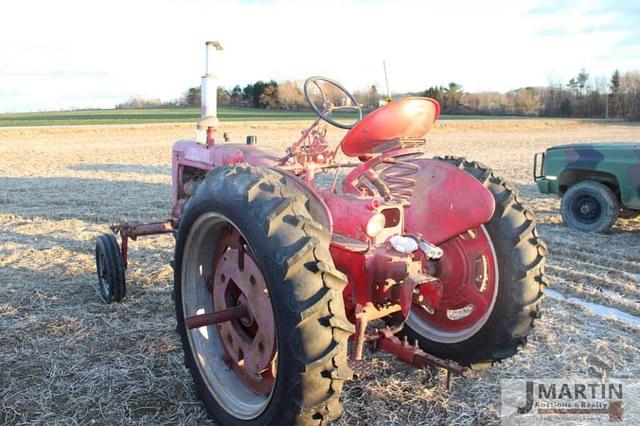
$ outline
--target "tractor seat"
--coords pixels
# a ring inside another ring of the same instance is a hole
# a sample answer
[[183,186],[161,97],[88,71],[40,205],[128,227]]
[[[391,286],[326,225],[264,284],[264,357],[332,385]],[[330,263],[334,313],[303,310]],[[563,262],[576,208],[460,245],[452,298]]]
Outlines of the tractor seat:
[[399,148],[402,143],[397,141],[407,140],[411,144],[417,140],[424,138],[428,131],[432,128],[440,113],[440,106],[436,100],[422,97],[410,97],[397,101],[391,102],[369,114],[355,125],[345,136],[341,144],[343,152],[348,156],[354,157],[383,152],[400,143]]

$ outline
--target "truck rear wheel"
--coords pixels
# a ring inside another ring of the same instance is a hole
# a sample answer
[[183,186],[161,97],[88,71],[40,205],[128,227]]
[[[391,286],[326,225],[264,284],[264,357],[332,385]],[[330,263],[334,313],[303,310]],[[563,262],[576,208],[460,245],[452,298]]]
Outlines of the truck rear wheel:
[[619,214],[619,218],[626,219],[633,219],[639,217],[640,217],[640,210],[624,209],[624,208],[620,210]]
[[405,333],[411,340],[416,339],[424,350],[437,356],[454,360],[464,365],[476,368],[485,368],[498,361],[516,354],[519,346],[524,344],[538,314],[543,296],[542,290],[546,283],[543,272],[546,255],[546,245],[537,237],[534,215],[520,203],[515,189],[479,163],[453,157],[438,158],[454,165],[475,177],[493,194],[496,206],[495,214],[489,222],[454,238],[440,245],[445,253],[440,260],[430,265],[443,284],[443,295],[439,306],[435,310],[418,304],[413,306],[405,326]]
[[567,225],[584,232],[605,232],[611,228],[618,218],[620,207],[616,196],[610,188],[599,182],[588,180],[574,184],[567,190],[563,196],[561,204],[561,213],[564,221]]
[[[306,206],[306,198],[287,183],[287,178],[268,170],[240,167],[214,169],[209,173],[186,205],[179,228],[175,260],[175,293],[177,325],[185,355],[185,363],[191,372],[197,393],[212,417],[220,424],[324,424],[342,414],[339,398],[343,382],[352,375],[347,365],[347,341],[354,328],[346,318],[342,293],[347,278],[335,268],[329,252],[330,233],[313,220]],[[193,329],[186,328],[186,318],[202,314],[222,311],[241,305],[246,306],[248,314],[240,319]]]

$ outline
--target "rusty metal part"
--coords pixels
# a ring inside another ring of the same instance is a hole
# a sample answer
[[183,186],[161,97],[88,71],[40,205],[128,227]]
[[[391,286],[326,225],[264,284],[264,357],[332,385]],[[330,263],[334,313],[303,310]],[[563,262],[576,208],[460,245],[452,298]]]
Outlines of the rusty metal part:
[[303,130],[299,139],[287,149],[287,156],[282,160],[287,161],[291,159],[304,168],[308,165],[318,166],[319,165],[330,164],[334,163],[335,153],[331,151],[326,140],[326,135],[327,131],[325,127],[319,128],[320,120],[319,116],[308,129]]
[[[458,339],[463,340],[475,334],[483,324],[487,322],[491,314],[498,292],[499,285],[497,260],[495,249],[485,228],[481,227],[469,231],[441,245],[444,254],[441,260],[433,263],[434,271],[442,283],[442,293],[435,298],[441,303],[433,303],[433,293],[427,288],[421,288],[421,292],[428,303],[414,304],[411,317],[408,321],[410,327],[420,335],[432,340],[443,339]],[[425,263],[426,268],[430,264]]]
[[[422,260],[411,255],[401,254],[390,248],[380,247],[375,250],[374,260],[375,270],[373,277],[375,284],[375,290],[372,294],[375,301],[399,304],[404,318],[408,317],[413,302],[416,289],[420,290],[423,286],[431,288],[424,293],[435,299],[441,292],[441,284],[438,279],[424,272]],[[432,300],[437,304],[440,300]]]
[[111,225],[110,228],[115,234],[119,234],[122,240],[121,247],[121,254],[125,270],[128,266],[128,243],[129,239],[134,240],[141,236],[171,233],[175,230],[176,222],[172,219],[161,222],[155,222],[143,224],[131,224],[124,222],[117,224]]
[[[321,194],[332,216],[341,218],[341,221],[334,221],[333,232],[362,241],[380,245],[394,235],[401,234],[403,222],[402,215],[403,204],[399,201],[385,201],[379,198],[347,196],[332,193],[328,191],[322,191]],[[384,215],[385,211],[392,212],[393,219],[387,220],[386,214],[384,226],[373,238],[367,234],[367,227],[371,219],[380,213]]]
[[[407,161],[416,165],[419,169],[411,198],[405,201],[403,233],[419,234],[426,240],[437,246],[454,237],[489,221],[495,212],[495,201],[490,191],[483,186],[475,177],[453,165],[443,161],[419,158]],[[371,168],[391,157],[399,157],[406,160],[413,153],[409,150],[395,150],[380,155],[353,169],[344,179],[343,188],[344,192],[357,195],[361,194],[361,177]]]
[[356,305],[355,312],[356,323],[355,327],[356,329],[354,340],[355,338],[354,348],[351,355],[352,360],[358,361],[363,359],[364,344],[367,340],[366,331],[369,322],[378,319],[386,317],[401,310],[401,306],[397,304],[393,304],[385,307],[378,308],[371,303],[367,303],[366,305]]
[[415,340],[413,345],[408,342],[406,336],[401,340],[393,334],[398,331],[389,328],[385,328],[378,331],[380,337],[375,340],[377,348],[384,351],[392,354],[402,361],[418,368],[424,368],[428,366],[445,369],[447,372],[447,388],[451,390],[451,374],[462,376],[468,375],[471,370],[453,361],[439,358],[423,351]]
[[395,138],[395,139],[379,141],[373,141],[371,145],[375,145],[373,149],[372,148],[372,153],[377,154],[386,152],[398,149],[414,149],[423,148],[426,144],[426,138]]
[[371,241],[364,241],[340,234],[334,232],[331,237],[331,245],[342,250],[362,254],[368,252],[371,248]]
[[216,324],[228,321],[239,320],[248,315],[248,310],[246,305],[238,305],[238,306],[229,308],[223,311],[217,311],[217,312],[201,314],[193,316],[187,318],[185,322],[188,329],[193,329]]
[[411,160],[424,155],[421,151],[414,148],[401,147],[384,153],[368,160],[351,171],[345,179],[345,192],[349,192],[372,196],[378,194],[386,199],[409,200],[413,194],[417,176],[420,170]]
[[130,224],[125,222],[110,226],[114,233],[118,233],[124,237],[125,235],[129,238],[133,240],[140,236],[160,234],[173,232],[174,228],[174,221],[170,219],[165,221],[140,224]]
[[218,247],[225,249],[217,255],[213,283],[213,302],[216,311],[225,311],[235,305],[246,306],[248,322],[230,321],[218,323],[219,334],[230,360],[230,364],[241,380],[257,393],[270,392],[272,382],[269,373],[273,368],[273,363],[276,352],[276,339],[275,322],[266,283],[259,268],[244,247],[244,241],[237,230],[231,229]]
[[420,170],[418,166],[405,160],[415,158],[417,154],[406,157],[390,157],[377,165],[376,169],[391,195],[395,198],[409,200],[413,194],[417,176]]
[[444,253],[442,249],[428,242],[421,239],[418,243],[419,248],[421,249],[427,259],[431,259],[436,260],[441,258]]

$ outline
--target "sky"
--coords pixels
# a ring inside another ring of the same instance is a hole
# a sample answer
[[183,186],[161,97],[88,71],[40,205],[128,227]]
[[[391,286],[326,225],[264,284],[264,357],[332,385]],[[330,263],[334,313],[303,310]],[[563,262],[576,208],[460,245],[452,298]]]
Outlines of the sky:
[[584,67],[591,76],[609,77],[616,68],[624,71],[640,69],[640,1],[570,0],[484,0],[480,1],[446,0],[326,0],[322,1],[286,0],[125,0],[96,1],[90,0],[4,0],[0,14],[0,112],[35,111],[93,107],[108,108],[134,97],[176,99],[189,87],[197,86],[204,71],[205,40],[218,40],[224,48],[215,67],[222,86],[229,88],[259,80],[303,79],[312,75],[324,75],[338,80],[353,91],[375,85],[384,91],[383,60],[387,67],[391,92],[421,91],[430,86],[458,82],[467,91],[502,90],[567,81]]

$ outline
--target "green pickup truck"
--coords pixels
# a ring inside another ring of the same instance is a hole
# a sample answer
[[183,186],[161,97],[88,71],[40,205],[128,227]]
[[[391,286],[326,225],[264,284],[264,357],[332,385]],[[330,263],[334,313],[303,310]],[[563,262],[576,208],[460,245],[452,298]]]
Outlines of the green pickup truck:
[[614,224],[619,217],[630,218],[640,215],[640,143],[601,142],[599,143],[558,145],[549,148],[543,153],[538,153],[534,156],[533,177],[541,193],[553,193],[562,196],[561,211],[564,222],[571,227],[587,232],[605,232]]

